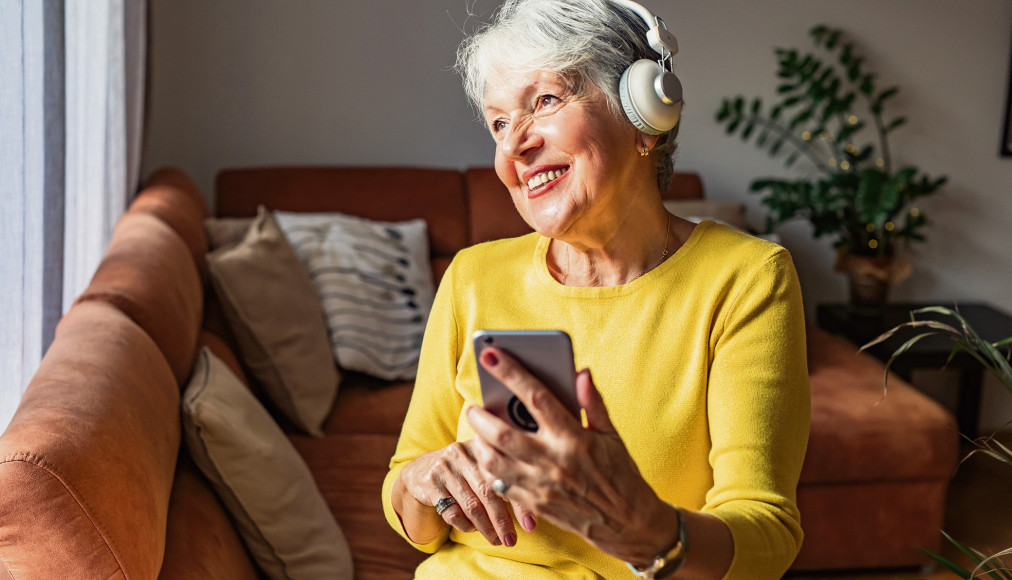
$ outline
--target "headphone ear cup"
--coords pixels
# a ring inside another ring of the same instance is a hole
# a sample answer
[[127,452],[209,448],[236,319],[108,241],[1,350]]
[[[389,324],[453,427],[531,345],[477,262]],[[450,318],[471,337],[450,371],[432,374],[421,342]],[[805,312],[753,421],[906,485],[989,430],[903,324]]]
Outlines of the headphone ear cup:
[[[658,135],[673,129],[679,120],[682,102],[680,83],[673,74],[663,70],[657,62],[641,58],[625,70],[620,80],[619,93],[624,112],[637,129],[651,135]],[[677,97],[672,104],[665,103],[658,94],[656,84],[669,85],[674,84],[677,88]]]

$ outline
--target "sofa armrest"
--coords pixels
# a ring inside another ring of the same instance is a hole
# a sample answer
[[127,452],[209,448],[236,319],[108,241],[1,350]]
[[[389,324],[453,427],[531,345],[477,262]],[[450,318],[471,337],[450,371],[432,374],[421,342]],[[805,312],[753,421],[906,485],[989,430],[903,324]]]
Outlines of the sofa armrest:
[[103,301],[76,305],[61,321],[53,343],[24,394],[19,407],[0,440],[0,558],[12,576],[20,578],[154,578],[162,564],[169,497],[180,439],[178,388],[173,373],[154,341],[122,312]]

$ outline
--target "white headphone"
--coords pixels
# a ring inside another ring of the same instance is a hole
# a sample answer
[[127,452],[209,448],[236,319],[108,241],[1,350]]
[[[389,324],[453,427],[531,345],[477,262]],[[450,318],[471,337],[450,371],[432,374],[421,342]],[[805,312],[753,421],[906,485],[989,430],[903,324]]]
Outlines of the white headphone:
[[682,85],[673,71],[672,57],[678,52],[677,40],[667,29],[665,23],[641,5],[629,0],[610,0],[630,10],[643,19],[649,29],[647,36],[648,43],[660,56],[659,60],[640,59],[627,68],[621,77],[619,91],[622,106],[629,120],[642,132],[652,135],[658,135],[673,129],[679,120],[682,103]]

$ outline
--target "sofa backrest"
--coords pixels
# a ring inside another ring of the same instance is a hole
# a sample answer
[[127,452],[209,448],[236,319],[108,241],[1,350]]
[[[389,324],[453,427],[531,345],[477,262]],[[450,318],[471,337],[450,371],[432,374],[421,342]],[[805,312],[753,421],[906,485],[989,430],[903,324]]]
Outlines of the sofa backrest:
[[[475,167],[462,172],[446,169],[390,167],[276,167],[225,169],[218,174],[216,182],[216,216],[253,217],[261,204],[272,210],[324,212],[340,212],[381,221],[399,221],[421,218],[428,222],[434,279],[438,282],[454,254],[465,247],[480,242],[525,234],[532,231],[516,211],[508,191],[491,167]],[[696,173],[676,173],[670,189],[662,194],[663,199],[703,199],[703,185]]]
[[224,170],[218,174],[216,182],[216,214],[220,216],[254,217],[260,204],[272,210],[299,212],[338,212],[384,221],[401,221],[423,217],[428,222],[432,254],[436,256],[451,256],[467,244],[464,190],[462,177],[459,171],[434,169],[341,167],[280,167]]

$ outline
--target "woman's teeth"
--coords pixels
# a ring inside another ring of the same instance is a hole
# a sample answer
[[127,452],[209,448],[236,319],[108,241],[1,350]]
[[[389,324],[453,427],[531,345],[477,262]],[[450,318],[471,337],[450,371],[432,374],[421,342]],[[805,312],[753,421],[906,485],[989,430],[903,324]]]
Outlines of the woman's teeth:
[[562,170],[553,170],[540,173],[528,180],[527,184],[530,189],[534,189],[542,185],[560,177],[567,171],[564,169]]

